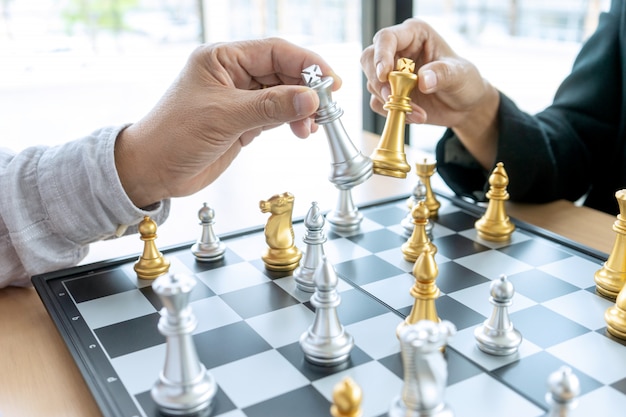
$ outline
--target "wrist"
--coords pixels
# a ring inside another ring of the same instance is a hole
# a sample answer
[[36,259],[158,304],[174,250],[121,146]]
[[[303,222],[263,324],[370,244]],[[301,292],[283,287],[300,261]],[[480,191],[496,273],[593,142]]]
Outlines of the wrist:
[[116,140],[114,150],[115,163],[119,179],[126,194],[136,207],[141,208],[146,208],[153,207],[166,197],[159,192],[161,188],[155,185],[156,173],[151,173],[151,164],[146,164],[145,161],[150,161],[151,157],[146,154],[146,147],[141,145],[140,141],[136,136],[135,127],[132,125],[120,131]]
[[485,86],[485,92],[479,101],[475,103],[465,117],[457,124],[451,127],[456,135],[466,148],[477,160],[485,169],[490,170],[494,165],[497,152],[498,128],[497,116],[500,102],[500,95],[497,89],[484,80]]

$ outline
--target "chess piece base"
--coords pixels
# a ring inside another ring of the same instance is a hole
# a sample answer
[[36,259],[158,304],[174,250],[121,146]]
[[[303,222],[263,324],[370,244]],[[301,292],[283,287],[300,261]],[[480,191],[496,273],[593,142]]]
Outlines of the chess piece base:
[[595,273],[594,278],[597,293],[606,298],[614,300],[618,297],[619,292],[626,282],[626,272],[615,271],[608,267],[605,262],[602,268]]
[[302,256],[302,252],[295,246],[287,249],[276,249],[268,248],[262,256],[262,259],[265,264],[266,269],[273,271],[291,271],[296,269]]
[[218,242],[217,244],[213,244],[209,245],[200,243],[196,243],[192,245],[191,250],[197,260],[201,262],[213,262],[222,259],[224,256],[226,248],[223,242]]
[[427,410],[411,410],[407,408],[402,399],[401,396],[397,396],[392,402],[390,409],[388,413],[388,417],[454,417],[454,414],[451,408],[445,403],[433,409]]
[[170,262],[166,259],[162,258],[150,259],[144,259],[142,258],[137,261],[134,266],[134,271],[136,272],[138,279],[152,280],[168,272],[170,267]]
[[477,347],[482,351],[489,354],[497,356],[507,356],[516,353],[522,341],[521,333],[515,329],[513,329],[507,332],[497,332],[490,328],[483,325],[476,328],[474,332],[474,335],[477,342]]
[[607,331],[612,335],[620,339],[626,340],[626,314],[618,309],[615,305],[605,311],[605,320],[607,324]]
[[322,338],[308,331],[303,334],[300,339],[300,344],[305,355],[306,360],[316,365],[330,367],[334,367],[346,362],[350,357],[350,353],[354,345],[354,340],[351,335],[344,331],[340,335],[330,338]]
[[152,389],[151,394],[153,399],[157,404],[162,414],[174,416],[209,416],[212,410],[214,398],[217,392],[216,384],[211,374],[207,372],[203,366],[203,371],[199,376],[198,380],[188,385],[183,386],[177,385],[172,383],[162,376]]

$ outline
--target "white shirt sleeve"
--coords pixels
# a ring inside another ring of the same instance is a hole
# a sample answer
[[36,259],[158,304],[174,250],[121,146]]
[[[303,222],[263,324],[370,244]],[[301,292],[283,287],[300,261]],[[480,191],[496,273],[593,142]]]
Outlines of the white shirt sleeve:
[[126,195],[117,174],[114,158],[114,145],[118,134],[125,126],[105,128],[93,132],[90,136],[55,147],[40,146],[29,148],[17,154],[0,150],[0,253],[0,288],[9,285],[30,286],[30,276],[75,265],[87,255],[89,244],[96,241],[114,238],[122,231],[126,234],[136,232],[137,225],[146,214],[161,224],[169,215],[170,201],[164,200],[149,208],[143,209],[137,208]]

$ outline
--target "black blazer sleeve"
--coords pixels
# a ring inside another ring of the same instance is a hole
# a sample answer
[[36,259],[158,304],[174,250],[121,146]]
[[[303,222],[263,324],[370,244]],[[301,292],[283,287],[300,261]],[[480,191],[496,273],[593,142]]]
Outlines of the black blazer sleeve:
[[[499,130],[499,141],[496,162],[503,162],[510,179],[508,189],[511,200],[540,203],[562,198],[574,201],[588,192],[590,201],[604,211],[614,211],[615,202],[614,193],[623,179],[624,143],[620,126],[623,106],[622,80],[624,73],[621,45],[623,12],[622,1],[615,1],[609,12],[601,15],[598,28],[584,45],[575,62],[571,73],[559,87],[552,105],[536,115],[530,115],[521,111],[509,98],[502,94],[497,119]],[[482,200],[488,187],[486,181],[490,172],[484,171],[465,150],[450,129],[437,144],[436,155],[439,173],[449,186],[458,194]]]

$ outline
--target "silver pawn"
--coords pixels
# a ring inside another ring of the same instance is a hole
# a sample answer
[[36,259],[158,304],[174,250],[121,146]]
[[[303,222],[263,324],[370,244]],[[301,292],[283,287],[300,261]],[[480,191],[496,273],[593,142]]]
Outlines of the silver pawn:
[[346,332],[339,320],[336,308],[340,305],[341,299],[337,291],[338,279],[332,264],[325,258],[316,271],[314,278],[316,289],[311,298],[311,304],[316,308],[313,324],[301,336],[299,341],[305,357],[311,363],[324,366],[335,366],[346,362],[354,345],[354,338]]
[[548,379],[548,392],[546,395],[546,400],[550,407],[550,411],[547,417],[567,417],[570,411],[576,407],[578,402],[577,398],[580,393],[580,383],[578,378],[569,367],[563,366],[558,370],[551,374]]
[[303,70],[301,76],[306,85],[317,92],[320,103],[316,113],[315,122],[324,127],[331,153],[331,172],[329,179],[338,189],[350,189],[357,185],[362,183],[373,175],[373,162],[369,157],[362,155],[352,142],[344,128],[340,118],[343,114],[343,110],[332,99],[332,88],[334,81],[330,76],[323,77],[319,65],[312,65]]
[[153,282],[152,286],[162,303],[161,317],[158,324],[158,329],[166,338],[167,349],[164,367],[151,391],[151,396],[163,414],[174,415],[208,414],[212,408],[213,400],[217,391],[217,386],[215,380],[198,358],[195,346],[191,335],[197,324],[197,320],[189,305],[189,296],[196,283],[195,279],[191,276],[178,274],[167,274],[159,277]]
[[455,414],[444,401],[444,394],[447,381],[447,364],[441,349],[456,332],[456,327],[449,321],[436,322],[429,320],[421,320],[414,324],[401,327],[398,331],[398,336],[400,341],[404,375],[404,381],[402,393],[392,401],[388,416],[393,417],[451,417]]
[[312,203],[311,207],[307,213],[304,222],[306,229],[306,233],[303,240],[306,245],[305,253],[300,265],[293,273],[297,288],[306,292],[315,292],[315,287],[314,274],[319,265],[321,264],[325,256],[323,244],[327,241],[323,231],[325,220],[316,201]]
[[202,229],[202,233],[197,242],[192,245],[191,250],[198,261],[203,262],[211,262],[219,260],[223,258],[225,253],[226,248],[223,242],[216,235],[213,228],[215,215],[215,211],[206,204],[208,203],[203,203],[203,207],[199,210],[198,215]]
[[[414,226],[412,214],[412,209],[415,204],[419,201],[426,201],[426,196],[427,190],[425,184],[418,178],[418,182],[414,188],[412,193],[407,200],[408,213],[401,222],[401,225],[404,229],[404,233],[407,238],[411,236],[413,232]],[[432,232],[433,226],[433,222],[429,220],[425,227],[427,235],[431,240],[433,239]]]
[[352,233],[358,231],[363,218],[363,214],[359,212],[357,207],[353,203],[351,191],[350,189],[339,189],[339,198],[335,209],[327,214],[326,217],[330,225],[331,230],[338,233]]
[[513,325],[509,319],[508,308],[512,303],[512,299],[515,293],[513,285],[504,274],[491,283],[490,290],[491,295],[490,302],[494,306],[491,317],[475,329],[474,334],[478,348],[486,353],[499,356],[510,355],[516,353],[522,341],[522,335]]

